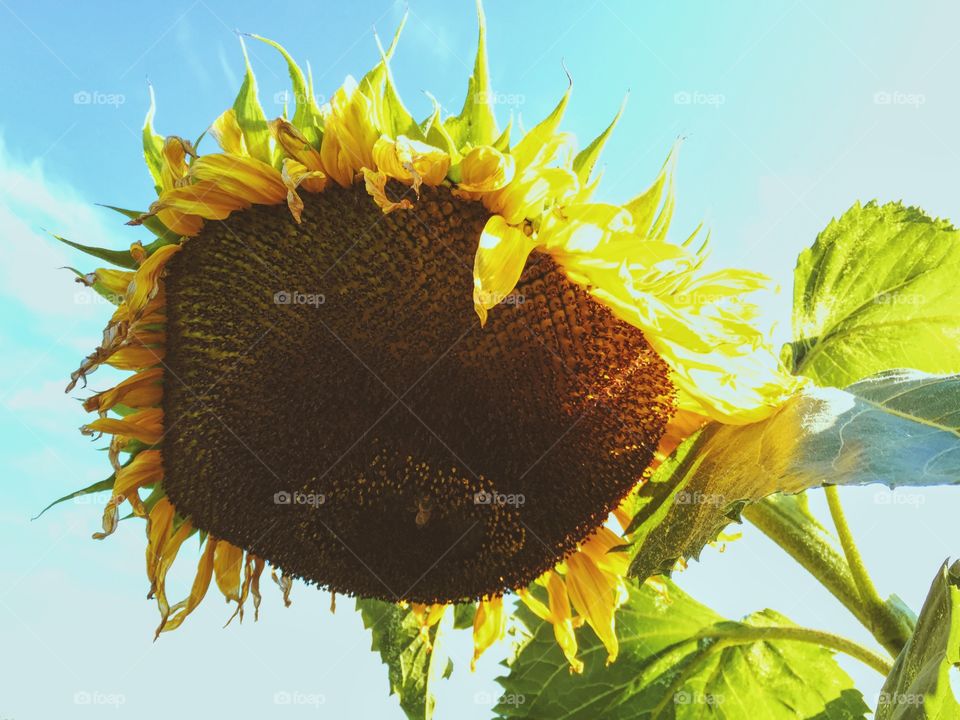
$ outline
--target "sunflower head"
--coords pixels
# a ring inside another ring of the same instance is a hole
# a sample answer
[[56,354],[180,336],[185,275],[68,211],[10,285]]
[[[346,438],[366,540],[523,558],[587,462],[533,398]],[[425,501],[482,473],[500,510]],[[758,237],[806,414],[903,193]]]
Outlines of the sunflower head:
[[[763,277],[743,271],[702,272],[706,249],[666,239],[673,209],[672,158],[648,190],[622,206],[594,202],[594,165],[617,119],[581,151],[559,127],[570,97],[569,86],[552,113],[514,143],[494,118],[481,10],[478,56],[461,113],[445,118],[438,105],[422,122],[412,118],[396,91],[388,64],[400,33],[359,83],[349,78],[322,107],[315,103],[312,82],[281,46],[265,38],[287,61],[297,105],[289,116],[265,118],[249,63],[237,100],[208,129],[219,150],[154,132],[152,104],[144,129],[144,154],[159,197],[130,223],[152,229],[158,239],[112,256],[123,268],[96,270],[80,279],[118,301],[101,343],[74,374],[70,388],[104,363],[134,372],[130,378],[84,402],[98,416],[84,431],[111,434],[112,491],[101,537],[115,530],[123,502],[148,523],[148,578],[161,610],[161,631],[177,627],[203,597],[212,580],[240,612],[249,595],[259,604],[259,577],[268,562],[286,598],[293,576],[340,593],[416,603],[427,626],[437,618],[428,608],[479,597],[477,632],[480,650],[502,631],[504,591],[519,590],[537,614],[552,621],[575,668],[574,609],[616,653],[613,620],[625,571],[615,534],[601,526],[682,432],[707,418],[740,424],[765,417],[795,388],[752,323],[754,308],[743,295],[762,286]],[[165,576],[184,541],[198,531],[205,542],[194,585],[185,601],[167,602]],[[537,579],[547,589],[549,607],[523,589]]]

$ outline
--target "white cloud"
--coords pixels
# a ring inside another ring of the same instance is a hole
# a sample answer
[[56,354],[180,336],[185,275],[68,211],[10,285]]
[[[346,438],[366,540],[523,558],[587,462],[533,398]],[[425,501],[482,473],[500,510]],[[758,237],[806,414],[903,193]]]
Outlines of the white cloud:
[[75,283],[71,272],[59,268],[83,263],[78,269],[84,272],[104,263],[93,258],[84,259],[78,252],[61,245],[44,230],[57,234],[79,243],[104,247],[121,248],[129,244],[131,237],[122,237],[122,223],[110,228],[105,224],[95,206],[70,185],[50,176],[39,159],[23,164],[12,157],[0,135],[0,195],[5,199],[0,209],[0,296],[19,304],[25,309],[42,317],[55,316],[80,320],[107,316],[109,312],[92,292]]

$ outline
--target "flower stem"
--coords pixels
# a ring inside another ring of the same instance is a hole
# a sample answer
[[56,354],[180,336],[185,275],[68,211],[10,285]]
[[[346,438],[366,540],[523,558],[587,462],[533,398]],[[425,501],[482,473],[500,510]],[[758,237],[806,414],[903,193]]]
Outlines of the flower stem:
[[854,539],[841,504],[837,486],[826,486],[824,489],[830,512],[845,556],[862,601],[869,605],[884,605],[883,600],[879,595],[868,573]]
[[849,560],[836,549],[829,535],[812,516],[791,511],[790,507],[769,498],[747,506],[742,515],[781,547],[838,599],[893,657],[897,656],[912,633],[912,628],[907,621],[877,595],[874,602],[865,601]]
[[784,627],[752,626],[740,624],[730,627],[711,627],[697,635],[702,638],[716,638],[727,644],[742,644],[751,642],[771,640],[797,641],[815,644],[846,654],[861,661],[884,676],[888,675],[892,669],[892,662],[851,640],[828,632],[802,627]]

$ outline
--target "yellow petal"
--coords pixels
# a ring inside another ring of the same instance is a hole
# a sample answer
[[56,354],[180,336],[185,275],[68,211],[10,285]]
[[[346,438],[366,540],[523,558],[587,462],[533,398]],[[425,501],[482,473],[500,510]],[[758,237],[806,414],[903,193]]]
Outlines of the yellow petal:
[[144,450],[137,454],[130,463],[121,469],[116,475],[112,493],[115,497],[125,496],[131,491],[146,485],[162,480],[163,474],[161,454],[159,450]]
[[583,672],[583,664],[576,656],[578,647],[574,628],[571,617],[570,607],[565,584],[563,580],[556,572],[548,571],[547,584],[550,612],[550,621],[553,625],[555,637],[570,666],[571,672],[579,673]]
[[172,526],[176,510],[167,498],[163,497],[156,504],[147,516],[147,524],[146,528],[147,540],[146,557],[147,575],[151,585],[151,593],[155,591],[158,564],[165,544],[173,534]]
[[161,173],[161,189],[166,190],[176,187],[182,180],[187,173],[189,167],[186,161],[186,157],[193,152],[188,142],[176,136],[170,136],[165,139],[161,153],[162,160]]
[[384,173],[372,171],[364,167],[362,171],[364,177],[366,190],[380,208],[385,215],[399,209],[412,209],[413,206],[410,200],[406,198],[402,198],[397,202],[390,200],[387,196],[385,190],[386,183],[388,178]]
[[395,140],[382,135],[373,147],[373,156],[378,170],[395,179],[411,185],[419,192],[420,183],[435,187],[444,181],[450,164],[450,157],[446,152],[425,143],[413,140],[401,135]]
[[301,223],[301,216],[303,208],[303,202],[296,190],[301,184],[308,189],[314,188],[316,192],[322,190],[326,183],[326,176],[320,171],[312,171],[296,160],[287,158],[283,160],[281,174],[282,180],[287,190],[287,204],[290,211],[297,223]]
[[480,237],[474,264],[474,290],[473,294],[474,306],[482,325],[486,323],[487,311],[506,299],[514,289],[522,273],[528,257],[537,244],[520,229],[507,224],[503,217],[495,215],[489,218]]
[[515,172],[515,161],[511,155],[505,155],[491,146],[480,146],[472,149],[461,161],[461,179],[457,185],[460,190],[479,193],[491,192],[503,188],[513,180]]
[[174,631],[199,604],[206,593],[210,583],[213,571],[215,549],[218,542],[212,537],[208,536],[205,548],[198,565],[197,572],[188,598],[179,602],[169,610],[172,614],[168,617],[164,616],[156,634],[158,637],[161,632]]
[[250,203],[263,204],[275,204],[281,202],[287,193],[278,171],[270,165],[254,158],[223,154],[209,154],[197,158],[191,166],[190,175],[199,181],[213,182],[219,190],[230,195],[241,198]]
[[121,418],[101,418],[83,427],[84,434],[104,433],[134,438],[146,444],[151,445],[158,443],[163,435],[163,411],[159,408],[148,408]]
[[191,237],[198,234],[203,224],[203,219],[196,215],[188,214],[178,210],[161,208],[156,213],[156,217],[169,229],[180,236]]
[[504,636],[506,625],[506,616],[503,604],[503,596],[494,596],[480,601],[475,615],[473,628],[474,650],[473,657],[471,661],[471,670],[475,670],[476,662],[485,650]]
[[85,400],[83,406],[86,411],[91,412],[95,410],[103,413],[118,404],[135,408],[155,406],[162,400],[162,381],[163,373],[162,368],[153,368],[128,377],[112,389],[97,394]]
[[120,349],[110,355],[105,362],[113,367],[123,370],[139,370],[154,366],[161,362],[165,354],[165,349],[161,347],[128,346]]
[[221,114],[210,127],[209,131],[224,151],[234,155],[249,155],[245,146],[242,131],[236,117],[234,109],[230,108]]
[[492,212],[503,215],[508,223],[517,224],[526,219],[534,219],[539,217],[548,201],[561,202],[565,196],[575,191],[577,187],[577,178],[573,172],[564,168],[539,168],[516,179],[504,188],[496,192],[484,195],[482,199],[485,206]]
[[137,270],[133,279],[129,284],[125,301],[130,319],[134,319],[138,317],[151,299],[155,297],[159,289],[159,280],[167,262],[175,254],[181,249],[180,245],[173,244],[160,247],[149,256]]
[[328,106],[320,152],[325,173],[344,187],[351,185],[356,174],[363,168],[374,169],[373,147],[381,134],[374,124],[374,109],[371,101],[358,88],[353,78],[348,77],[342,87],[335,92]]
[[[165,582],[167,573],[175,560],[182,544],[192,533],[193,529],[189,521],[184,521],[165,542],[162,547],[156,564],[155,577],[151,591],[156,598],[161,617],[161,621],[155,635],[155,639],[166,625],[171,609],[166,594]],[[213,550],[208,538],[208,549]]]
[[[278,144],[290,159],[294,160],[303,165],[307,170],[320,172],[322,177],[323,166],[320,152],[313,147],[305,136],[293,125],[281,117],[269,123],[270,129]],[[320,191],[322,187],[317,189],[307,188],[313,191]]]
[[216,583],[223,594],[228,601],[240,602],[240,595],[241,569],[243,561],[244,550],[222,540],[218,540],[214,553],[214,571]]
[[618,641],[615,629],[615,613],[618,597],[616,581],[604,576],[590,557],[585,553],[577,552],[567,558],[566,588],[577,612],[585,618],[587,622],[601,640],[608,651],[607,664],[614,662],[618,653]]

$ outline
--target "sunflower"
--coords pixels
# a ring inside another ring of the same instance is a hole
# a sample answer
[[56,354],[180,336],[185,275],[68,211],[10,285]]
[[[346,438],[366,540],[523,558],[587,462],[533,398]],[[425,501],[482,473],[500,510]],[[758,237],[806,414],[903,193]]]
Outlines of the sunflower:
[[[627,560],[610,514],[627,523],[621,503],[679,441],[707,420],[741,424],[765,418],[797,390],[755,323],[756,307],[745,298],[767,282],[760,274],[741,270],[704,271],[707,243],[667,241],[674,205],[673,150],[650,188],[622,206],[592,201],[597,159],[620,114],[583,150],[560,128],[571,87],[548,116],[513,143],[510,124],[501,132],[493,113],[483,10],[479,8],[479,48],[462,111],[445,118],[438,104],[424,121],[414,121],[398,94],[388,65],[401,31],[359,83],[349,77],[322,107],[314,99],[313,82],[277,42],[250,35],[280,52],[288,66],[296,103],[292,114],[269,120],[260,106],[250,60],[237,100],[208,129],[219,150],[154,131],[154,93],[143,131],[144,154],[158,197],[146,212],[127,215],[157,236],[150,244],[133,243],[128,253],[85,248],[115,264],[77,278],[117,304],[99,345],[73,373],[68,392],[104,363],[134,374],[83,402],[97,416],[82,432],[108,435],[112,477],[85,490],[111,488],[98,539],[115,532],[124,509],[145,522],[147,579],[161,614],[157,634],[176,629],[204,598],[213,580],[241,618],[248,600],[259,611],[261,577],[268,564],[286,603],[295,577],[337,593],[408,604],[425,629],[439,621],[449,604],[476,601],[474,660],[503,634],[508,614],[503,594],[513,591],[536,615],[551,623],[572,670],[580,671],[575,628],[586,623],[616,659],[615,610],[623,600]],[[185,541],[198,534],[202,547],[194,583],[185,599],[168,599],[166,578]]]

